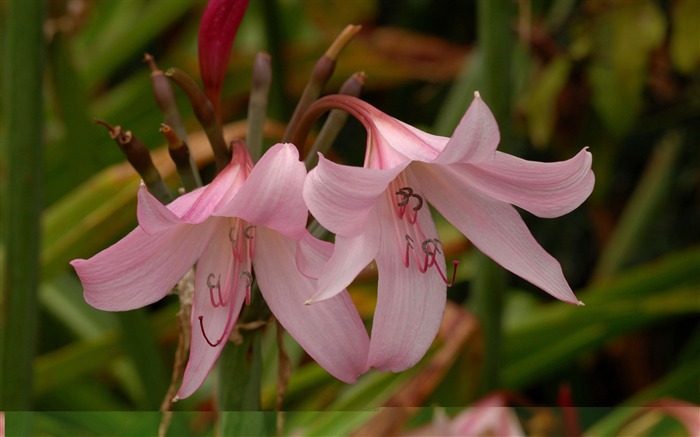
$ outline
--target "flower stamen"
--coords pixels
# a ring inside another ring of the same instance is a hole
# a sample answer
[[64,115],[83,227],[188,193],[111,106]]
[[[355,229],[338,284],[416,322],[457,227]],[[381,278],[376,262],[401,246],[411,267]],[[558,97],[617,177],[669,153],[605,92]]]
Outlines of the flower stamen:
[[207,343],[212,347],[217,347],[222,342],[225,335],[223,335],[215,342],[211,342],[208,337],[204,328],[203,323],[203,316],[199,315],[198,318],[200,324],[200,328],[204,338]]
[[240,277],[245,277],[246,279],[246,305],[250,305],[251,287],[252,287],[253,279],[252,273],[248,271],[245,271],[241,272]]
[[[221,276],[219,273],[218,277],[213,273],[209,273],[206,280],[210,295],[210,299],[212,306],[217,307],[221,306],[225,306],[227,302],[223,298],[220,285],[220,280]],[[218,303],[215,299],[214,294],[214,288],[216,288],[218,297]],[[213,278],[216,278],[216,284],[212,284]]]
[[402,187],[395,192],[396,195],[404,196],[401,200],[397,202],[398,209],[397,213],[399,218],[403,218],[406,214],[406,208],[408,205],[411,197],[416,198],[418,202],[418,204],[412,208],[415,214],[411,215],[410,213],[406,216],[410,224],[415,224],[417,220],[418,215],[418,211],[423,207],[424,202],[422,196],[415,194],[413,189],[410,187]]

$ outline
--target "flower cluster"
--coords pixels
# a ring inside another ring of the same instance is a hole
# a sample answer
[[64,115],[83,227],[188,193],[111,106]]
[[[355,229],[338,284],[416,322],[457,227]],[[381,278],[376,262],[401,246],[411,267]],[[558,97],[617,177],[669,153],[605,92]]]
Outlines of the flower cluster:
[[[372,367],[397,372],[417,364],[435,338],[446,303],[446,287],[455,281],[446,267],[442,244],[430,212],[430,205],[461,231],[475,246],[504,267],[564,302],[579,304],[556,261],[534,239],[513,205],[542,217],[556,217],[572,211],[590,195],[594,184],[590,153],[585,149],[568,161],[553,163],[529,162],[496,150],[500,140],[497,123],[478,93],[451,138],[430,135],[389,116],[358,98],[340,95],[325,96],[309,106],[299,121],[293,143],[274,144],[255,165],[244,143],[236,143],[227,151],[231,160],[209,184],[192,190],[164,206],[143,184],[138,191],[138,227],[117,243],[89,259],[72,261],[83,285],[86,302],[107,311],[122,311],[142,307],[162,299],[195,264],[190,357],[177,398],[188,397],[202,384],[233,330],[244,302],[249,299],[254,280],[273,315],[312,357],[338,379],[350,383]],[[364,167],[354,167],[336,164],[320,154],[317,166],[307,174],[297,152],[311,123],[325,110],[341,109],[358,119],[368,131]],[[234,8],[229,1],[210,2],[202,29],[222,29],[200,33],[200,55],[207,94],[218,114],[218,98],[227,52],[247,2]],[[378,270],[378,299],[370,337],[346,289],[360,272],[374,260]],[[309,211],[325,229],[335,234],[334,244],[314,238],[306,229]],[[229,14],[232,23],[226,24],[221,14]]]

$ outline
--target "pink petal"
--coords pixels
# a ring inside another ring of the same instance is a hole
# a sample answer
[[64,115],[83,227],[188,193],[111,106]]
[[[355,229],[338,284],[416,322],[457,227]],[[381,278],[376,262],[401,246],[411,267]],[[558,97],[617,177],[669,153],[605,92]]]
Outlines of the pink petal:
[[372,262],[378,251],[380,243],[380,227],[375,217],[366,221],[364,232],[356,236],[348,237],[336,234],[334,249],[331,257],[323,267],[322,273],[318,278],[317,290],[309,299],[307,303],[318,302],[335,296],[349,286],[358,274]]
[[501,395],[497,394],[492,394],[475,403],[469,408],[454,418],[450,427],[454,435],[462,436],[483,435],[492,435],[517,437],[526,435],[523,430],[513,409],[507,407]]
[[490,110],[477,93],[472,103],[458,125],[442,153],[432,162],[442,164],[473,162],[479,162],[492,159],[500,140],[500,135],[497,123]]
[[309,174],[304,185],[304,190],[303,194],[310,211],[324,227],[334,233],[345,236],[356,236],[364,231],[369,216],[378,200],[384,193],[388,185],[404,168],[408,161],[402,166],[398,166],[388,170],[367,169],[336,164],[319,155],[319,163]]
[[149,193],[144,185],[139,188],[138,197],[137,216],[140,224],[144,231],[150,234],[162,231],[178,224],[185,223],[198,224],[209,218],[217,205],[232,197],[241,185],[245,176],[241,170],[241,165],[235,159],[209,184],[179,197],[166,206],[162,204],[153,196]]
[[[212,219],[216,224],[216,229],[209,245],[198,261],[195,276],[195,292],[191,320],[191,346],[189,358],[181,386],[177,395],[178,399],[186,398],[199,388],[206,378],[225,345],[238,317],[245,298],[245,290],[247,279],[240,273],[246,269],[245,262],[235,261],[232,255],[231,243],[228,236],[229,230],[226,219]],[[211,290],[209,285],[215,285]],[[198,320],[201,315],[202,321]]]
[[[164,231],[172,227],[183,223],[179,216],[171,210],[172,206],[169,207],[164,205],[152,195],[148,191],[145,185],[141,184],[138,191],[137,217],[140,225],[144,232],[151,234]],[[187,202],[189,210],[197,197],[190,192],[189,195],[180,196],[171,203],[181,207]]]
[[668,398],[651,402],[645,405],[650,411],[657,410],[663,412],[673,417],[683,424],[689,436],[700,436],[700,406],[687,402]]
[[366,371],[366,361],[369,344],[368,336],[357,311],[347,292],[343,292],[330,299],[311,305],[304,305],[315,289],[315,281],[299,274],[294,261],[295,243],[276,232],[266,228],[258,228],[256,251],[253,259],[257,279],[264,298],[274,315],[311,357],[336,378],[349,383],[355,382],[358,376]]
[[307,231],[302,239],[298,242],[296,254],[296,261],[298,270],[305,276],[310,278],[317,279],[322,275],[326,264],[333,254],[334,246],[332,243],[317,239]]
[[[399,226],[396,222],[397,218],[388,202],[382,202],[381,207],[381,244],[376,260],[379,274],[378,287],[378,298],[371,335],[369,365],[381,370],[402,371],[414,365],[423,357],[435,338],[441,323],[446,302],[446,285],[433,266],[421,274],[414,259],[410,259],[408,268],[404,266],[405,247],[402,234],[400,240],[395,237],[396,230]],[[419,211],[418,222],[428,238],[437,237],[437,233],[427,205]],[[445,269],[444,257],[440,254],[437,260],[440,268]]]
[[209,242],[213,229],[209,221],[196,227],[192,225],[178,225],[166,231],[148,235],[139,226],[118,242],[87,260],[77,259],[71,262],[83,284],[85,300],[95,308],[110,311],[123,311],[142,307],[157,301],[164,297],[195,262]]
[[325,96],[322,100],[332,100],[334,107],[345,110],[361,122],[367,130],[367,155],[365,167],[379,169],[387,169],[403,165],[409,160],[432,161],[445,146],[448,140],[447,138],[426,133],[414,127],[400,121],[386,114],[364,101],[355,97],[340,95]]
[[505,268],[542,289],[553,296],[563,301],[580,305],[564,277],[560,264],[538,244],[517,212],[512,206],[501,201],[489,198],[464,186],[451,172],[445,171],[443,166],[438,166],[416,163],[415,172],[419,176],[427,199],[439,212],[468,238],[481,251]]
[[518,206],[540,217],[557,217],[570,212],[579,206],[592,192],[595,178],[591,169],[592,155],[584,148],[580,153],[567,161],[548,163],[528,161],[510,155],[497,152],[493,160],[470,164],[453,165],[443,168],[463,183],[489,197]]
[[201,74],[207,96],[214,106],[215,110],[219,114],[221,88],[229,59],[232,45],[241,21],[250,0],[210,0],[205,10],[201,21],[198,42],[199,61]]
[[308,212],[302,196],[302,189],[306,175],[305,166],[299,161],[298,150],[291,144],[277,144],[268,150],[255,166],[245,182],[229,202],[222,202],[221,206],[216,209],[215,214],[219,216],[239,217],[253,224],[265,226],[279,231],[292,238],[298,239],[302,237],[305,231]]
[[183,221],[189,223],[198,223],[208,218],[216,212],[221,204],[227,203],[237,192],[243,184],[245,180],[246,174],[245,168],[246,164],[247,151],[243,148],[244,154],[235,153],[232,160],[214,179],[211,183],[199,189],[180,197],[191,196],[196,198],[189,210],[183,211],[180,216]]

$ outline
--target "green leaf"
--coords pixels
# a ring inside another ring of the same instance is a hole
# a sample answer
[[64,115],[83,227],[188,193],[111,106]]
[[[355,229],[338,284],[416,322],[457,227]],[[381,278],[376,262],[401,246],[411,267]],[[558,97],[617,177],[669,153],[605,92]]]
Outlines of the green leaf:
[[669,256],[661,261],[638,267],[624,273],[602,285],[597,285],[577,294],[586,303],[586,307],[576,307],[560,303],[547,305],[531,313],[529,317],[507,326],[504,348],[505,362],[503,373],[504,385],[511,388],[522,388],[574,362],[585,352],[594,350],[617,336],[674,316],[700,313],[700,302],[697,298],[697,283],[700,279],[700,249],[695,249]]
[[676,69],[682,73],[689,75],[700,66],[700,28],[698,24],[700,21],[700,3],[696,0],[680,0],[671,4],[672,14],[670,49],[670,57]]
[[3,19],[3,28],[2,75],[2,113],[5,130],[1,142],[4,155],[2,178],[2,241],[4,248],[1,279],[2,321],[0,368],[2,389],[0,395],[0,410],[31,410],[31,400],[32,368],[37,338],[37,296],[40,273],[39,253],[40,243],[40,214],[42,206],[42,183],[40,178],[43,158],[43,101],[44,39],[43,30],[46,2],[13,0],[2,4],[7,9]]

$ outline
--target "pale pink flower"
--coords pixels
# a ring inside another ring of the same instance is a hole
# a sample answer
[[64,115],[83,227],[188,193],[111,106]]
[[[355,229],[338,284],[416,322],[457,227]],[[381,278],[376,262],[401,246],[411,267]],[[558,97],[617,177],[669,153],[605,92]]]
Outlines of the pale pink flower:
[[700,406],[684,401],[668,398],[664,398],[646,404],[644,409],[646,414],[654,412],[660,412],[674,418],[680,422],[688,433],[689,437],[700,436]]
[[501,395],[493,394],[480,400],[467,409],[451,419],[439,409],[432,423],[428,425],[409,432],[406,436],[414,437],[423,436],[437,437],[462,436],[466,437],[487,436],[512,437],[526,437],[514,410],[508,407]]
[[[315,360],[337,378],[352,383],[365,369],[369,339],[358,314],[346,291],[319,307],[303,305],[316,289],[315,281],[297,271],[296,258],[304,259],[305,269],[313,270],[315,261],[325,262],[324,254],[332,250],[324,243],[312,238],[305,229],[308,212],[301,194],[306,171],[292,144],[278,144],[270,149],[254,167],[245,147],[235,147],[231,163],[208,185],[178,198],[166,207],[159,202],[142,186],[138,193],[138,227],[116,244],[87,260],[71,261],[83,283],[86,302],[97,308],[110,311],[123,311],[145,306],[163,298],[196,262],[195,292],[191,318],[192,334],[190,357],[177,398],[184,398],[192,394],[204,381],[230,335],[253,280],[253,269],[263,296],[276,318]],[[302,250],[297,254],[297,242],[301,242]]]
[[358,119],[368,131],[364,168],[336,164],[320,156],[318,166],[309,173],[304,186],[304,197],[311,212],[324,227],[336,234],[334,252],[319,279],[317,292],[309,302],[322,301],[345,289],[362,269],[375,260],[379,272],[378,297],[372,330],[368,365],[382,370],[401,371],[413,365],[422,357],[437,333],[445,306],[446,284],[452,282],[446,269],[440,241],[428,205],[432,205],[479,249],[507,269],[565,302],[580,304],[567,283],[559,263],[535,241],[513,204],[540,217],[557,217],[572,211],[590,195],[594,182],[590,153],[585,149],[568,161],[549,163],[527,161],[496,150],[500,137],[495,118],[477,93],[475,99],[450,138],[428,134],[387,115],[361,100],[346,96],[327,96],[316,102],[308,111],[315,114],[320,109],[343,109]]

